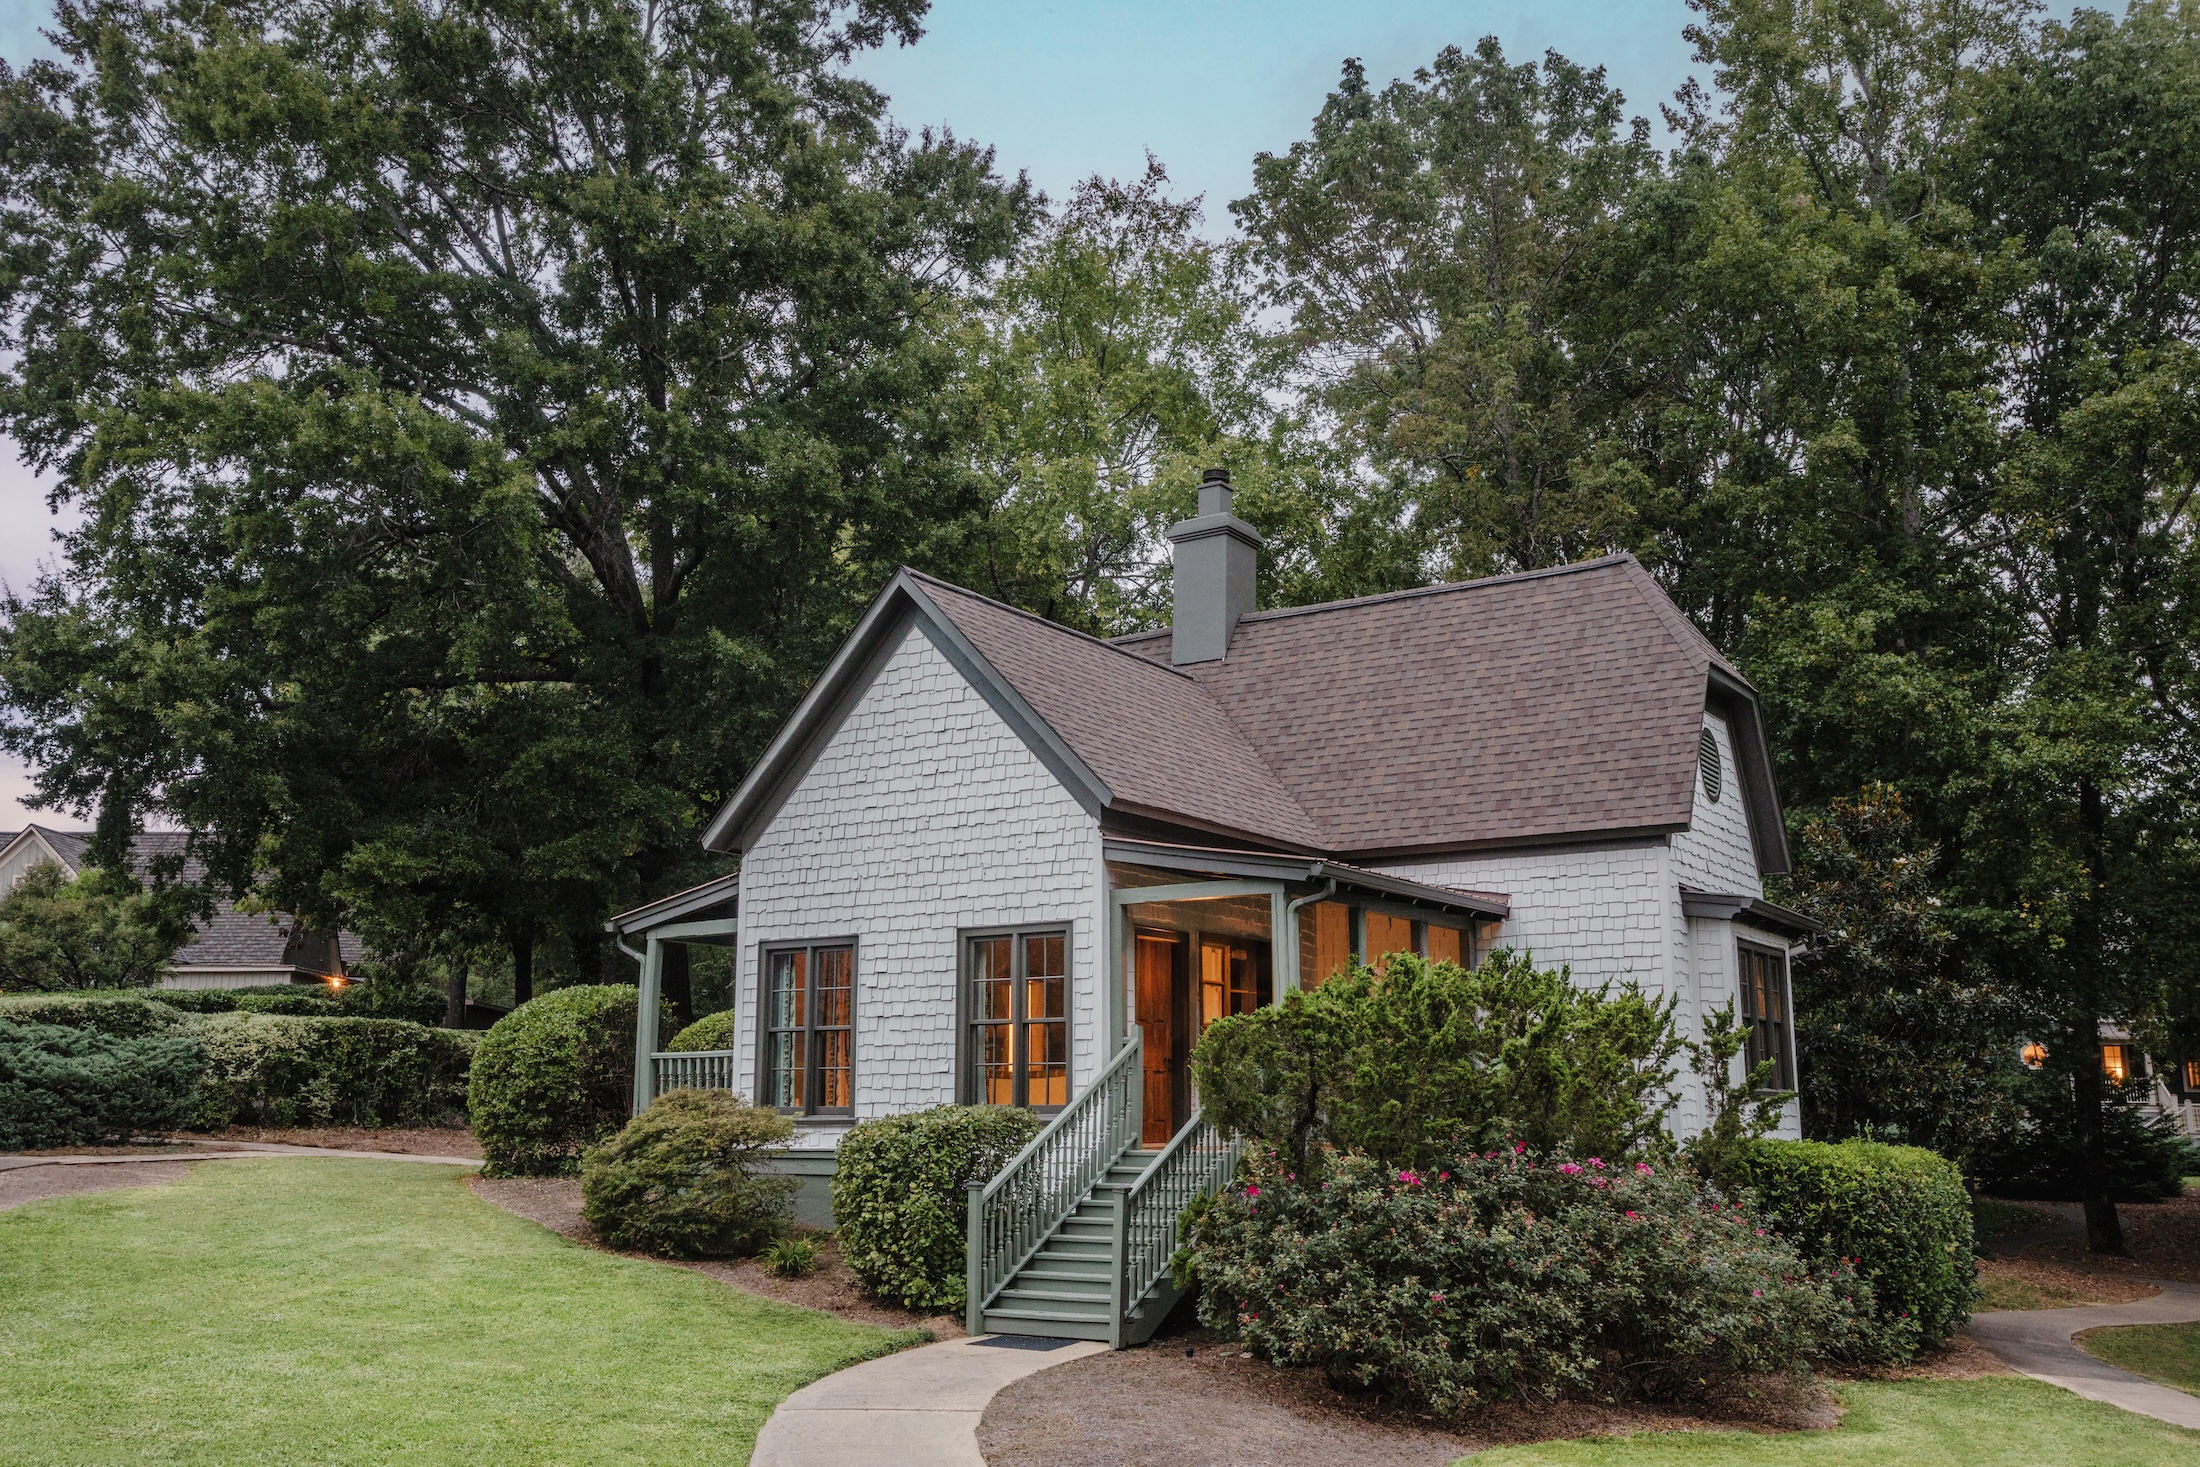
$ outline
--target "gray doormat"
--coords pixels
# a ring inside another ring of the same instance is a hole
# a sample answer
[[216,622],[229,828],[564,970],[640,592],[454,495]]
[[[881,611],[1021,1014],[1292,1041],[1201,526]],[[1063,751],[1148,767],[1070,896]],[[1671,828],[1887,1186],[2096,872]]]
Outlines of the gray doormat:
[[974,1346],[1043,1351],[1050,1351],[1076,1344],[1076,1340],[1067,1338],[1001,1335],[979,1338],[973,1342]]

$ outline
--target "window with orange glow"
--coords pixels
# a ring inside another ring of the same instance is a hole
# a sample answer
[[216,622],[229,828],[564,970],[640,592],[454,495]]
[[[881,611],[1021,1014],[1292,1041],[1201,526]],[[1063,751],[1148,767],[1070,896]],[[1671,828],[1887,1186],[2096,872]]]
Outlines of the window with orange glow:
[[2048,1052],[2044,1044],[2035,1041],[2024,1044],[2020,1050],[2020,1061],[2028,1068],[2037,1070],[2045,1064]]
[[764,1031],[759,1092],[766,1104],[801,1114],[844,1113],[852,1110],[854,949],[843,944],[770,950],[765,954],[763,996]]
[[966,945],[966,1001],[968,1092],[974,1103],[1054,1109],[1068,1100],[1067,933],[1054,931],[972,937]]
[[1412,923],[1408,920],[1369,910],[1364,917],[1366,959],[1371,966],[1383,969],[1388,956],[1394,953],[1412,953],[1415,949],[1412,937]]
[[2108,1078],[2119,1084],[2127,1083],[2134,1075],[2136,1068],[2135,1059],[2129,1046],[2121,1044],[2102,1045],[2103,1068]]
[[1343,903],[1326,901],[1314,904],[1301,918],[1310,922],[1313,939],[1312,968],[1301,975],[1301,988],[1310,991],[1316,989],[1328,978],[1347,968],[1351,960],[1351,916],[1349,907]]
[[1465,960],[1463,934],[1461,930],[1430,923],[1426,929],[1426,955],[1431,962],[1446,961],[1463,964]]

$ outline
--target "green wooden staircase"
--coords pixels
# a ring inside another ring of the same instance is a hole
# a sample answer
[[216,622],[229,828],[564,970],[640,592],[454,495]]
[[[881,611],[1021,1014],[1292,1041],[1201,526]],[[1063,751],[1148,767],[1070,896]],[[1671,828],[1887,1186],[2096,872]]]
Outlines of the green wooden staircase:
[[1196,1114],[1160,1151],[1136,1148],[1142,1125],[1141,1037],[1135,1032],[1098,1078],[990,1181],[970,1187],[966,1267],[967,1327],[971,1332],[1092,1339],[1120,1347],[1148,1339],[1179,1297],[1167,1266],[1177,1246],[1177,1219],[1192,1199],[1223,1186],[1234,1169],[1239,1148]]

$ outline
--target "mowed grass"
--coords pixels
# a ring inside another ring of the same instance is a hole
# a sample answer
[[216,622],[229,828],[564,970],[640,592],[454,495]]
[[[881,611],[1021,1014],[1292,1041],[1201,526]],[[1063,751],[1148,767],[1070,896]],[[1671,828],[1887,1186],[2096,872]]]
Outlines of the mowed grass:
[[2088,1352],[2117,1367],[2200,1396],[2200,1323],[2109,1327],[2088,1331],[2078,1337],[2078,1344]]
[[596,1252],[492,1207],[467,1191],[462,1168],[422,1164],[287,1159],[203,1163],[181,1184],[79,1196],[0,1211],[0,1459],[10,1467],[119,1463],[448,1464],[743,1463],[773,1406],[796,1388],[847,1363],[906,1344],[907,1337],[748,1296],[690,1271]]
[[2190,1467],[2200,1460],[2200,1434],[2080,1398],[2051,1385],[2022,1378],[1990,1377],[1971,1380],[1847,1384],[1838,1391],[1847,1413],[1837,1429],[1779,1434],[1673,1433],[1548,1443],[1494,1450],[1469,1459],[1473,1467],[1801,1467],[2134,1467]]

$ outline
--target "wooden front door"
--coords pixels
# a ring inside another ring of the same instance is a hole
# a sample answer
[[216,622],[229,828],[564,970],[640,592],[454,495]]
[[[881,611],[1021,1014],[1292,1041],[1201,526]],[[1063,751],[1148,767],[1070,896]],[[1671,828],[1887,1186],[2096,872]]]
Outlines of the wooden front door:
[[1175,1097],[1178,1064],[1176,1022],[1178,976],[1183,943],[1175,937],[1140,934],[1136,940],[1136,1015],[1143,1037],[1143,1124],[1141,1144],[1149,1148],[1165,1145],[1175,1132],[1177,1123]]

